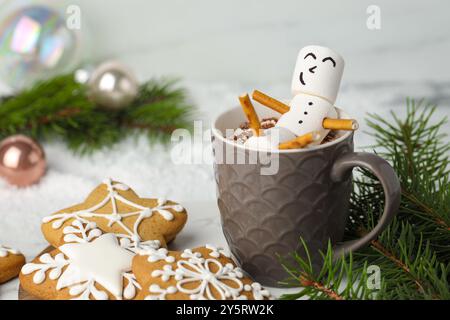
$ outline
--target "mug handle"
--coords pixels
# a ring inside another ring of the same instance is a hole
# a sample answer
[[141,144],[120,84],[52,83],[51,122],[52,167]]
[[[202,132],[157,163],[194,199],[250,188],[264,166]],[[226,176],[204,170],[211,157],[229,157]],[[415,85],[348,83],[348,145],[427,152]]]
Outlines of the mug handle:
[[388,225],[392,220],[396,214],[400,204],[401,194],[401,189],[399,180],[393,169],[388,162],[375,154],[367,153],[360,153],[356,152],[346,154],[337,159],[332,168],[331,173],[331,178],[333,182],[339,182],[348,178],[353,168],[357,166],[365,168],[371,171],[379,180],[383,188],[385,196],[385,200],[384,211],[375,227],[368,233],[359,239],[342,242],[337,244],[334,248],[334,257],[337,258],[359,249],[367,245],[379,235]]

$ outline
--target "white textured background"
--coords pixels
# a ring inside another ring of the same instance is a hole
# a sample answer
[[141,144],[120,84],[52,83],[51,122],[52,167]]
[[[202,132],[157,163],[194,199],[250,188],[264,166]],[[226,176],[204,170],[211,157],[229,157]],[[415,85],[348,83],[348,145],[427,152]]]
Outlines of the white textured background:
[[[292,70],[298,50],[307,44],[321,44],[329,46],[342,54],[346,61],[346,68],[337,104],[360,121],[362,127],[355,136],[357,147],[370,144],[370,138],[363,133],[367,128],[364,123],[366,112],[375,112],[387,116],[390,109],[399,115],[404,112],[405,96],[424,98],[440,106],[435,119],[450,115],[450,21],[448,17],[450,1],[367,1],[363,0],[321,1],[220,1],[202,0],[150,1],[138,0],[116,1],[98,0],[58,1],[60,8],[67,4],[79,4],[82,10],[82,36],[91,42],[85,48],[87,61],[100,61],[110,57],[118,58],[130,65],[141,79],[162,75],[181,76],[199,110],[199,118],[208,121],[218,113],[236,104],[236,95],[257,88],[278,97],[288,97]],[[181,202],[214,203],[215,188],[211,166],[206,164],[180,166],[172,164],[169,151],[159,146],[149,147],[144,138],[137,143],[126,141],[109,150],[105,150],[88,157],[80,158],[67,151],[64,145],[58,143],[44,144],[50,169],[41,183],[26,189],[17,190],[0,180],[0,243],[18,247],[30,258],[46,245],[40,231],[40,219],[56,210],[81,201],[94,186],[108,176],[124,181],[133,187],[143,196],[165,196]],[[183,234],[186,245],[200,244],[199,241],[222,242],[222,238],[216,238],[219,228],[216,212],[203,209],[191,214],[189,223]],[[381,31],[371,31],[366,28],[366,8],[370,3],[381,7]],[[15,298],[17,282],[12,282],[0,288],[0,298]],[[28,2],[0,0],[0,17],[11,8]],[[208,152],[209,144],[195,146],[195,152]],[[197,231],[206,229],[211,231],[198,236]]]

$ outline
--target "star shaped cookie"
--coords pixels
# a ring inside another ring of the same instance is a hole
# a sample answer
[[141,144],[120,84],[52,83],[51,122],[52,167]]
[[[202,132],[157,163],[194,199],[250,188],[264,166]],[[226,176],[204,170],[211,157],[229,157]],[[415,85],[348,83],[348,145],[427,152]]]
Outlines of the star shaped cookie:
[[24,255],[17,250],[4,246],[0,245],[0,284],[8,281],[16,277],[19,273],[21,268],[25,263],[25,259]]
[[243,271],[235,265],[228,252],[222,249],[208,245],[191,250],[187,249],[181,252],[177,251],[169,251],[165,248],[155,249],[150,249],[135,256],[132,269],[138,281],[142,285],[142,289],[136,299],[163,300],[262,300],[271,298],[270,293],[259,284],[244,275]]
[[95,235],[90,240],[78,241],[64,244],[58,248],[43,254],[24,266],[20,274],[20,281],[23,288],[29,293],[41,299],[52,300],[70,299],[81,300],[102,300],[123,299],[130,300],[135,299],[141,287],[135,278],[131,270],[134,253],[122,247],[117,236],[111,233],[102,234],[96,230]]
[[[87,239],[97,236],[95,229],[105,233],[114,233],[118,238],[122,246],[135,252],[152,248],[166,247],[167,243],[173,240],[186,223],[187,217],[186,210],[177,203],[163,199],[147,199],[141,198],[130,188],[125,184],[108,179],[94,190],[83,203],[59,211],[43,219],[42,232],[49,243],[55,247],[59,247],[65,243],[73,241],[77,236],[72,232],[75,228],[79,231],[78,235]],[[81,225],[93,227],[89,230],[80,230]]]

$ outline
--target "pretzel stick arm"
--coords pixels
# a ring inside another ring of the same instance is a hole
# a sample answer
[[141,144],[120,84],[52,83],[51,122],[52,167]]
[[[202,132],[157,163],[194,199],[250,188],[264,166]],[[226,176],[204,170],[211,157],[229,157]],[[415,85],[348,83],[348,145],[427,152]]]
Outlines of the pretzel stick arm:
[[280,143],[278,147],[282,150],[303,148],[309,144],[318,140],[320,136],[317,132],[311,132],[304,135],[295,138],[286,142]]
[[249,126],[253,131],[256,136],[259,136],[261,127],[260,121],[252,103],[248,95],[249,94],[244,94],[239,97],[239,99],[240,103],[247,118],[249,122]]
[[322,125],[324,129],[337,130],[344,130],[353,131],[358,129],[359,125],[357,121],[353,119],[339,119],[325,118],[323,121]]
[[282,102],[271,97],[255,89],[252,95],[252,98],[256,101],[267,107],[268,107],[279,113],[283,114],[289,111],[290,107]]

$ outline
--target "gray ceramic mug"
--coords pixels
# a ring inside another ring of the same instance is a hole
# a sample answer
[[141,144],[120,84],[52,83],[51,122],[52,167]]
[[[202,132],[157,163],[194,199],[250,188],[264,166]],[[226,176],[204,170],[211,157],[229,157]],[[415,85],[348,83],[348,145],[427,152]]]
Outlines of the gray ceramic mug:
[[[399,181],[392,167],[383,159],[373,154],[353,152],[353,132],[339,132],[336,139],[326,144],[300,150],[278,150],[267,154],[261,151],[247,149],[225,138],[226,129],[237,128],[245,119],[241,107],[236,107],[220,115],[213,123],[212,134],[213,149],[215,157],[214,169],[217,186],[217,195],[223,231],[231,251],[240,266],[257,281],[268,286],[280,286],[279,282],[287,278],[287,274],[280,264],[279,256],[288,258],[290,253],[295,251],[304,256],[304,252],[299,240],[301,236],[309,248],[314,267],[319,268],[321,261],[320,251],[325,251],[329,240],[334,246],[334,255],[342,255],[365,246],[378,236],[394,217],[400,202],[400,186]],[[357,166],[366,168],[373,172],[383,185],[385,196],[385,204],[384,211],[374,229],[361,238],[353,241],[341,242],[349,214],[349,204],[352,187],[352,169]],[[257,112],[261,118],[279,115],[268,109],[256,105]],[[268,173],[261,172],[270,167],[276,168]],[[342,111],[337,110],[342,118],[348,118]],[[274,166],[271,161],[277,162]]]

